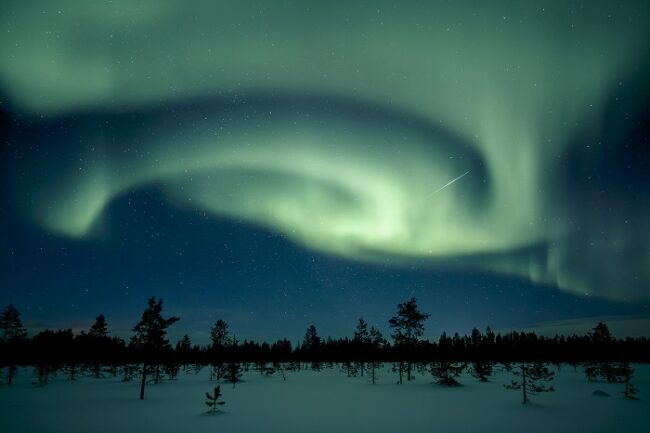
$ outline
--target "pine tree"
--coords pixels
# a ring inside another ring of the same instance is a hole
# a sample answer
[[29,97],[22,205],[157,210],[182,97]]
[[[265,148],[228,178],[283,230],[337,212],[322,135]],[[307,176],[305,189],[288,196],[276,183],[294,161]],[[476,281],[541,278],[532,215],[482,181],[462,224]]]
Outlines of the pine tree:
[[149,367],[154,367],[153,371],[155,380],[159,380],[160,358],[164,352],[171,349],[169,342],[165,337],[167,328],[179,320],[177,317],[163,318],[162,314],[163,302],[161,298],[157,303],[153,296],[148,302],[148,308],[144,310],[141,320],[135,326],[133,330],[135,334],[131,339],[133,346],[140,350],[143,356],[142,376],[140,392],[140,399],[144,399],[147,374]]
[[226,367],[227,381],[232,384],[234,390],[236,383],[241,381],[242,374],[241,367],[240,363],[233,361],[229,361]]
[[354,363],[348,360],[341,363],[342,370],[345,372],[347,377],[352,377],[356,376],[359,371],[357,363]]
[[608,344],[612,342],[613,338],[609,329],[604,322],[599,322],[593,330],[594,331],[591,335],[591,339],[593,343],[598,344]]
[[75,381],[76,377],[79,372],[79,368],[76,362],[72,361],[67,365],[67,369],[69,380],[71,381]]
[[7,385],[11,385],[17,370],[13,354],[18,353],[18,347],[27,337],[27,333],[20,318],[20,312],[11,304],[5,308],[0,316],[0,339],[5,347],[8,354],[11,354],[7,358]]
[[227,323],[219,318],[211,329],[210,338],[212,343],[212,347],[218,349],[222,349],[230,344],[230,338]]
[[177,343],[176,350],[178,350],[186,353],[192,350],[192,345],[190,337],[186,334],[185,333],[181,340]]
[[381,364],[378,359],[380,350],[385,345],[385,340],[381,332],[374,328],[374,325],[370,330],[369,334],[370,356],[371,360],[369,364],[371,376],[371,380],[372,384],[375,384],[378,378],[377,374],[377,370],[381,368]]
[[321,339],[318,335],[318,333],[316,328],[313,324],[308,327],[303,340],[302,349],[306,354],[312,361],[311,368],[316,371],[320,370],[320,364],[317,356],[321,346]]
[[22,324],[19,312],[12,303],[5,308],[0,316],[0,330],[2,341],[9,343],[25,339],[27,337],[27,333]]
[[482,382],[488,382],[488,377],[492,375],[493,369],[493,363],[486,361],[476,361],[472,363],[470,370],[470,374],[474,377],[478,379]]
[[[242,365],[238,362],[235,361],[234,355],[236,354],[238,346],[238,340],[234,335],[230,340],[230,344],[229,349],[231,354],[231,358],[224,367],[224,372],[226,381],[232,384],[234,390],[236,383],[241,382],[242,372]],[[248,370],[248,366],[246,362],[244,367],[247,372]]]
[[218,406],[226,404],[224,401],[218,401],[221,396],[220,386],[219,385],[214,388],[214,391],[212,395],[206,392],[206,396],[207,400],[205,403],[210,407],[210,413],[216,413]]
[[283,381],[286,381],[286,377],[285,368],[282,362],[276,362],[273,362],[273,368],[281,374]]
[[626,399],[636,399],[635,395],[638,393],[638,389],[631,381],[634,376],[634,369],[630,366],[629,362],[614,362],[605,364],[601,363],[589,367],[593,369],[593,375],[597,378],[599,377],[606,380],[611,383],[621,383],[625,384],[625,388],[622,393]]
[[108,338],[108,328],[106,320],[103,314],[99,314],[92,326],[91,326],[87,335],[92,350],[91,357],[93,360],[92,364],[90,365],[93,376],[97,379],[102,376],[102,364],[106,360],[102,358],[108,354],[102,353]]
[[609,329],[605,323],[599,322],[593,330],[593,332],[589,335],[592,346],[601,359],[594,362],[586,362],[583,367],[585,374],[589,381],[594,381],[599,379],[603,379],[611,383],[621,382],[622,380],[615,364],[611,360],[607,359],[613,351],[613,345],[615,341]]
[[514,369],[509,365],[505,366],[519,379],[512,380],[510,384],[504,385],[505,388],[515,390],[522,390],[523,399],[521,403],[526,404],[530,401],[528,395],[536,395],[542,392],[554,392],[553,386],[545,384],[554,379],[554,373],[549,371],[547,367],[541,362],[536,362],[532,363],[522,362],[517,365]]
[[627,362],[621,362],[618,366],[618,371],[622,378],[625,385],[625,389],[622,393],[625,398],[632,399],[637,399],[636,394],[638,393],[638,389],[631,381],[634,375],[634,371]]
[[210,337],[212,344],[210,379],[211,381],[216,375],[216,380],[220,380],[224,372],[224,367],[223,358],[225,349],[232,343],[228,325],[224,320],[218,319],[211,329]]
[[353,339],[355,351],[361,359],[355,366],[355,370],[359,370],[361,376],[364,376],[364,372],[365,364],[362,358],[368,354],[364,353],[368,350],[370,341],[370,336],[368,331],[367,324],[363,318],[359,318]]
[[431,362],[429,365],[429,370],[432,376],[437,379],[437,382],[442,385],[449,386],[458,386],[461,384],[455,379],[461,374],[465,367],[465,364],[444,360]]
[[318,335],[316,327],[313,324],[308,327],[303,340],[303,348],[310,350],[317,349],[320,345],[321,339]]
[[39,362],[34,368],[34,372],[37,378],[37,382],[35,384],[40,387],[47,385],[49,376],[51,372],[52,368],[47,364],[43,362]]
[[[424,322],[430,315],[422,312],[418,309],[416,297],[412,297],[411,299],[403,303],[398,304],[398,310],[396,315],[389,320],[389,324],[394,330],[393,338],[397,346],[407,350],[407,353],[415,347],[419,341],[419,337],[422,336],[424,329]],[[409,358],[406,364],[407,380],[412,380],[412,368],[411,361]],[[400,383],[402,383],[401,375],[402,367],[400,364]]]
[[100,314],[96,319],[95,323],[91,327],[89,331],[90,336],[98,339],[107,338],[108,336],[108,329],[107,325],[106,320],[103,314]]

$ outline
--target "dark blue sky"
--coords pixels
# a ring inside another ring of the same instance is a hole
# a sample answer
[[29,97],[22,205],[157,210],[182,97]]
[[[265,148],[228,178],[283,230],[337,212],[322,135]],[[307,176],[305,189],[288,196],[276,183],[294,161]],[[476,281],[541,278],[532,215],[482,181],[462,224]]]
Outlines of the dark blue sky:
[[32,333],[45,328],[88,329],[97,313],[105,314],[112,332],[126,338],[150,296],[163,297],[167,313],[181,317],[172,337],[186,332],[202,343],[216,319],[225,319],[239,339],[299,339],[308,325],[315,324],[323,335],[349,336],[359,315],[388,333],[387,323],[397,304],[414,295],[429,318],[426,336],[478,327],[553,329],[559,323],[627,322],[624,333],[641,335],[650,321],[650,7],[642,2],[534,3],[511,2],[429,4],[378,0],[351,2],[290,1],[279,8],[255,1],[229,6],[208,1],[122,9],[118,6],[53,8],[46,2],[4,2],[0,38],[0,147],[0,304],[16,303]]
[[[445,271],[421,267],[358,263],[312,252],[296,245],[280,235],[234,220],[206,217],[169,206],[160,192],[153,188],[131,193],[112,204],[102,236],[80,241],[54,235],[24,223],[4,206],[0,302],[17,304],[31,330],[47,328],[88,328],[97,314],[104,312],[114,333],[126,337],[151,295],[165,299],[167,313],[182,317],[171,334],[175,336],[186,332],[203,342],[212,323],[219,318],[226,320],[240,339],[276,339],[286,336],[294,341],[300,338],[308,325],[314,323],[323,335],[342,336],[351,334],[356,320],[361,315],[387,333],[387,321],[394,312],[396,303],[416,295],[423,310],[431,313],[426,335],[433,339],[443,331],[465,332],[474,326],[482,328],[489,325],[495,329],[525,327],[545,322],[595,316],[648,315],[647,303],[618,302],[564,293],[550,286],[532,284],[523,279],[470,271]],[[5,193],[2,203],[9,203]]]

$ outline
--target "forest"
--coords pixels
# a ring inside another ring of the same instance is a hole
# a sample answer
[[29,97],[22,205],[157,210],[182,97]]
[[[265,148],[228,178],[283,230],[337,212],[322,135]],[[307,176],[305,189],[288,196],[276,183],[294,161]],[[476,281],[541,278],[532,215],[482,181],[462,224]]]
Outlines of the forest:
[[444,331],[436,342],[423,339],[424,323],[429,315],[419,310],[415,297],[400,303],[395,314],[389,321],[391,335],[387,338],[373,326],[369,326],[363,318],[359,318],[350,337],[338,338],[322,338],[313,324],[307,328],[303,341],[294,345],[287,339],[272,342],[238,341],[224,320],[217,320],[210,331],[210,345],[193,344],[189,336],[185,335],[173,346],[167,338],[167,329],[180,319],[163,316],[163,301],[151,297],[128,342],[110,334],[107,319],[100,313],[88,331],[75,335],[71,329],[45,330],[29,337],[20,317],[20,312],[12,305],[7,306],[0,317],[0,366],[3,370],[2,383],[10,386],[19,366],[33,366],[35,386],[45,386],[50,376],[66,375],[71,381],[82,375],[98,378],[108,375],[120,376],[124,382],[140,379],[140,398],[144,400],[146,384],[174,378],[182,371],[199,371],[206,367],[210,369],[210,378],[235,384],[239,382],[244,371],[255,370],[261,375],[281,375],[285,381],[287,373],[304,369],[318,370],[337,367],[348,376],[367,376],[374,385],[379,370],[389,363],[399,385],[412,379],[414,372],[430,374],[439,385],[450,386],[460,385],[456,378],[465,371],[481,381],[488,381],[496,367],[511,372],[515,379],[505,388],[522,390],[523,402],[527,402],[529,394],[552,391],[553,372],[549,370],[549,365],[559,366],[564,363],[584,370],[586,378],[624,384],[624,397],[634,398],[638,390],[632,382],[635,373],[630,363],[646,363],[650,361],[650,341],[647,337],[618,339],[613,337],[607,325],[600,321],[588,335],[544,337],[531,332],[494,333],[488,326],[483,332],[475,328],[469,335],[447,335]]

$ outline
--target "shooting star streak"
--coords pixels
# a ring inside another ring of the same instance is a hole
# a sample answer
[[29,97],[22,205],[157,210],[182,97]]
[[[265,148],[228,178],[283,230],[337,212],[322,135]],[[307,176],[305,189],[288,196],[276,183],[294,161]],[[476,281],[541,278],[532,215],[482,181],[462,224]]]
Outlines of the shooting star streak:
[[430,195],[432,195],[440,191],[454,183],[463,177],[470,173],[471,170],[468,171],[458,176],[447,183],[438,189],[432,192]]

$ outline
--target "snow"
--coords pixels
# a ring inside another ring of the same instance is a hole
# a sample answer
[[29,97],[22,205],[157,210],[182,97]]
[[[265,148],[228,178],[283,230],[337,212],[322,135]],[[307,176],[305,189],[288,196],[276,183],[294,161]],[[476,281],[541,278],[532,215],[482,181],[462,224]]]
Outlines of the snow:
[[[397,375],[387,370],[381,372],[378,384],[372,385],[367,377],[348,378],[338,368],[287,373],[286,382],[280,376],[264,377],[255,371],[244,372],[244,381],[233,389],[231,384],[221,384],[224,404],[218,414],[210,415],[204,402],[206,392],[212,392],[216,382],[209,382],[207,368],[199,373],[179,373],[179,379],[148,387],[145,401],[138,400],[138,380],[123,384],[119,378],[108,377],[101,379],[81,378],[72,383],[61,375],[50,379],[47,387],[34,387],[31,369],[22,369],[13,386],[0,386],[0,432],[69,433],[218,432],[222,433],[275,432],[407,432],[500,432],[587,432],[650,432],[650,365],[635,365],[636,375],[634,382],[640,390],[638,401],[622,399],[623,384],[589,383],[579,367],[576,373],[571,366],[562,366],[554,381],[556,392],[533,396],[531,405],[521,405],[521,393],[502,388],[512,377],[508,372],[498,371],[487,384],[465,375],[460,378],[463,387],[448,388],[433,384],[430,376],[419,373],[414,381],[397,386]],[[595,390],[601,390],[611,396],[594,395]]]

